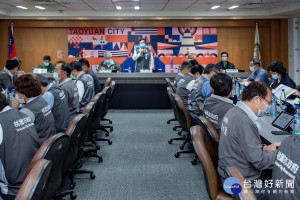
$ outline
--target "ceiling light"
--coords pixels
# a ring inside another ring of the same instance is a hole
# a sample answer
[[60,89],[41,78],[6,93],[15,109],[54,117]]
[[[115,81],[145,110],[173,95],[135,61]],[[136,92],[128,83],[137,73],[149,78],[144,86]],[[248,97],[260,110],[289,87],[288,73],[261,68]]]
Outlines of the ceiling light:
[[22,9],[29,9],[27,7],[19,6],[15,6]]
[[217,5],[210,8],[211,9],[216,9],[220,7],[221,6]]
[[134,8],[135,10],[139,10],[141,8],[139,6],[135,6]]
[[234,9],[240,6],[234,5],[236,6],[232,6],[227,9]]
[[42,10],[45,10],[46,8],[39,6],[36,6],[34,7]]
[[116,6],[117,11],[118,10],[121,10],[123,8],[120,6]]

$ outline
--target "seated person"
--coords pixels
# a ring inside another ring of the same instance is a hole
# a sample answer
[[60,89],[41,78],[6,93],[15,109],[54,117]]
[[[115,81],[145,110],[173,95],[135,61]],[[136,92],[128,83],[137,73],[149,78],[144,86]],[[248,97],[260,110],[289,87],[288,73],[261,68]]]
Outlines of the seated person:
[[204,74],[203,74],[195,80],[194,85],[193,83],[192,89],[188,98],[188,107],[189,113],[191,117],[192,122],[192,126],[198,124],[197,121],[198,116],[200,115],[198,107],[198,103],[200,100],[203,104],[205,99],[211,96],[211,88],[209,80],[215,74],[219,72],[218,67],[214,64],[208,64],[204,70]]
[[111,59],[112,57],[112,56],[111,52],[107,51],[104,54],[105,60],[100,63],[98,67],[98,71],[103,69],[103,70],[120,71],[121,71],[120,65],[115,61]]
[[[250,71],[252,72],[248,78],[244,80],[244,82],[260,81],[266,84],[268,84],[269,80],[268,78],[268,74],[266,70],[265,70],[260,66],[261,64],[260,60],[256,58],[253,58],[249,63]],[[239,77],[238,79],[241,83],[242,81]]]
[[37,74],[36,76],[38,80],[39,80],[41,84],[42,96],[50,106],[53,116],[55,120],[56,133],[65,132],[71,120],[70,119],[70,114],[67,100],[64,93],[62,89],[52,83],[49,83],[45,76],[41,75],[42,74]]
[[71,72],[74,77],[76,77],[76,81],[75,83],[78,89],[79,97],[79,109],[81,113],[82,111],[87,104],[91,101],[94,96],[94,82],[93,78],[89,75],[84,73],[83,68],[82,70],[82,65],[80,62],[74,61],[70,63],[71,67]]
[[180,81],[177,88],[176,87],[176,92],[180,97],[183,103],[187,108],[188,105],[188,98],[194,82],[194,80],[200,76],[201,76],[203,69],[203,67],[198,64],[196,64],[196,65],[191,68],[191,67],[191,65],[189,62],[185,61],[182,64],[182,66],[187,65],[187,68],[192,70],[182,79]]
[[228,61],[228,56],[230,55],[226,52],[222,52],[221,55],[221,60],[220,62],[216,64],[219,70],[221,71],[225,71],[227,69],[235,69],[237,68],[233,65],[235,64],[233,64]]
[[[291,135],[283,140],[283,141],[278,149],[272,173],[273,182],[276,180],[283,180],[283,185],[280,189],[289,191],[286,194],[285,192],[279,193],[271,193],[271,200],[284,200],[297,199],[300,195],[300,181],[299,183],[300,177],[299,169],[300,163],[300,158],[298,153],[300,150],[299,142],[300,142],[300,135]],[[291,190],[295,191],[292,194]]]
[[97,77],[94,72],[90,66],[89,61],[86,59],[84,58],[78,61],[82,64],[83,72],[84,70],[85,74],[89,74],[93,79],[94,83],[94,88],[95,94],[99,93],[103,90],[101,90],[101,85]]
[[[218,173],[220,174],[222,182],[226,178],[224,171],[227,166],[234,166],[239,170],[246,180],[252,182],[258,179],[262,179],[261,175],[263,170],[271,169],[273,167],[275,160],[277,151],[276,150],[280,143],[277,142],[267,146],[263,146],[260,136],[259,131],[261,128],[257,120],[261,112],[268,110],[272,100],[271,90],[266,85],[259,81],[254,81],[243,90],[242,97],[242,101],[237,103],[237,105],[229,110],[223,118],[221,129],[221,134],[219,144],[219,150]],[[254,195],[261,195],[261,193]],[[260,200],[261,196],[258,197]]]
[[48,74],[49,73],[53,73],[54,71],[55,65],[49,61],[51,61],[51,60],[50,56],[46,55],[43,57],[43,62],[39,64],[37,68],[43,69],[47,69]]
[[269,71],[271,72],[272,77],[269,83],[269,86],[273,89],[274,89],[281,84],[282,84],[294,89],[296,86],[295,82],[292,80],[286,72],[286,69],[281,61],[275,61],[269,65],[268,70]]
[[231,77],[226,74],[222,73],[218,73],[214,75],[213,75],[211,79],[210,80],[210,84],[212,88],[212,95],[204,101],[204,114],[207,119],[212,122],[216,129],[220,134],[221,131],[221,126],[222,120],[227,111],[233,107],[234,107],[233,101],[228,98],[231,96],[233,85]]
[[1,174],[0,179],[0,192],[2,199],[14,199],[24,180],[25,174],[30,162],[40,146],[38,136],[34,127],[33,121],[31,121],[31,118],[19,111],[10,107],[5,95],[0,93],[0,159],[0,170]]
[[180,71],[177,76],[176,76],[174,80],[174,85],[175,83],[176,87],[178,87],[178,83],[182,80],[183,81],[182,79],[190,72],[192,66],[183,62],[180,67]]
[[19,57],[14,57],[11,59],[16,60],[19,62],[19,68],[21,68],[22,64],[22,59]]
[[76,52],[75,57],[76,61],[78,61],[82,59],[83,57],[83,55],[81,51],[77,51],[79,52]]
[[[23,99],[26,103],[20,111],[24,113],[29,116],[34,123],[37,133],[39,137],[39,143],[41,144],[50,137],[56,133],[55,126],[55,122],[49,105],[44,99],[41,95],[41,85],[37,78],[29,74],[25,74],[17,78],[14,83],[16,89],[16,93],[20,99]],[[16,98],[12,102],[12,107],[19,109],[19,102]]]
[[67,100],[70,113],[70,120],[73,120],[75,116],[79,113],[79,97],[78,90],[75,84],[70,77],[71,72],[71,68],[70,64],[64,61],[60,61],[56,63],[55,71],[53,74],[55,80],[59,82],[58,86],[64,91],[65,96]]
[[189,53],[188,56],[188,61],[195,60],[195,55],[193,53]]
[[0,70],[0,92],[2,89],[5,90],[5,88],[7,85],[10,92],[14,87],[13,82],[16,77],[24,74],[24,71],[19,71],[20,68],[19,63],[16,59],[8,59],[4,68],[1,72]]

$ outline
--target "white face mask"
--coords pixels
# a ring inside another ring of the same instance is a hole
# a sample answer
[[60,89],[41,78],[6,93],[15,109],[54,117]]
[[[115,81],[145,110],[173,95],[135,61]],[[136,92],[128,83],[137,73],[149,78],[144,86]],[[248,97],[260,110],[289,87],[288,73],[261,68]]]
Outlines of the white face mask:
[[46,62],[42,63],[46,66],[49,66],[49,63]]
[[249,66],[251,72],[254,72],[255,71],[254,66]]
[[222,59],[221,57],[222,61],[227,62],[228,58],[229,57],[222,57]]
[[260,110],[258,106],[256,104],[256,106],[258,109],[258,115],[256,116],[260,117],[264,116],[266,112],[267,113],[268,113],[270,109],[270,105],[265,104],[263,100],[261,99],[260,99],[265,105],[265,106],[264,110]]

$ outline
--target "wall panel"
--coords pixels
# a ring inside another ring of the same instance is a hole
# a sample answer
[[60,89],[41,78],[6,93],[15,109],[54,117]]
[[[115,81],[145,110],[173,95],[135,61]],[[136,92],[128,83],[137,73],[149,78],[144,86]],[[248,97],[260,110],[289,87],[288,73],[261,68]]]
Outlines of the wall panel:
[[265,69],[273,60],[282,60],[287,67],[288,65],[288,53],[287,23],[287,19],[262,19],[256,20],[248,19],[246,20],[165,20],[147,20],[137,21],[127,20],[119,21],[115,20],[97,21],[92,20],[88,21],[62,20],[0,20],[0,65],[4,66],[8,56],[9,28],[11,22],[14,22],[14,36],[17,53],[23,60],[23,68],[26,72],[30,72],[32,65],[36,66],[42,61],[42,57],[47,54],[51,56],[53,62],[57,62],[57,50],[62,50],[64,54],[64,59],[67,59],[67,51],[68,47],[67,40],[67,27],[158,27],[185,26],[187,27],[196,26],[218,27],[218,47],[219,53],[226,50],[229,54],[229,61],[235,64],[238,68],[243,69],[249,72],[249,61],[253,55],[255,24],[257,21],[259,24],[259,29],[261,45],[262,63]]

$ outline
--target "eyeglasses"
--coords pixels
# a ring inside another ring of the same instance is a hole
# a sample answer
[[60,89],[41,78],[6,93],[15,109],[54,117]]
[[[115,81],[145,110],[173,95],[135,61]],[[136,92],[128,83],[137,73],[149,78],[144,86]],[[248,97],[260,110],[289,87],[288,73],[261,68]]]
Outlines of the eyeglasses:
[[59,70],[55,69],[54,72],[58,72],[57,73],[62,71],[64,70]]
[[258,97],[262,100],[264,100],[269,104],[267,105],[271,105],[272,104],[272,100],[270,101],[267,100],[267,99],[260,97]]

